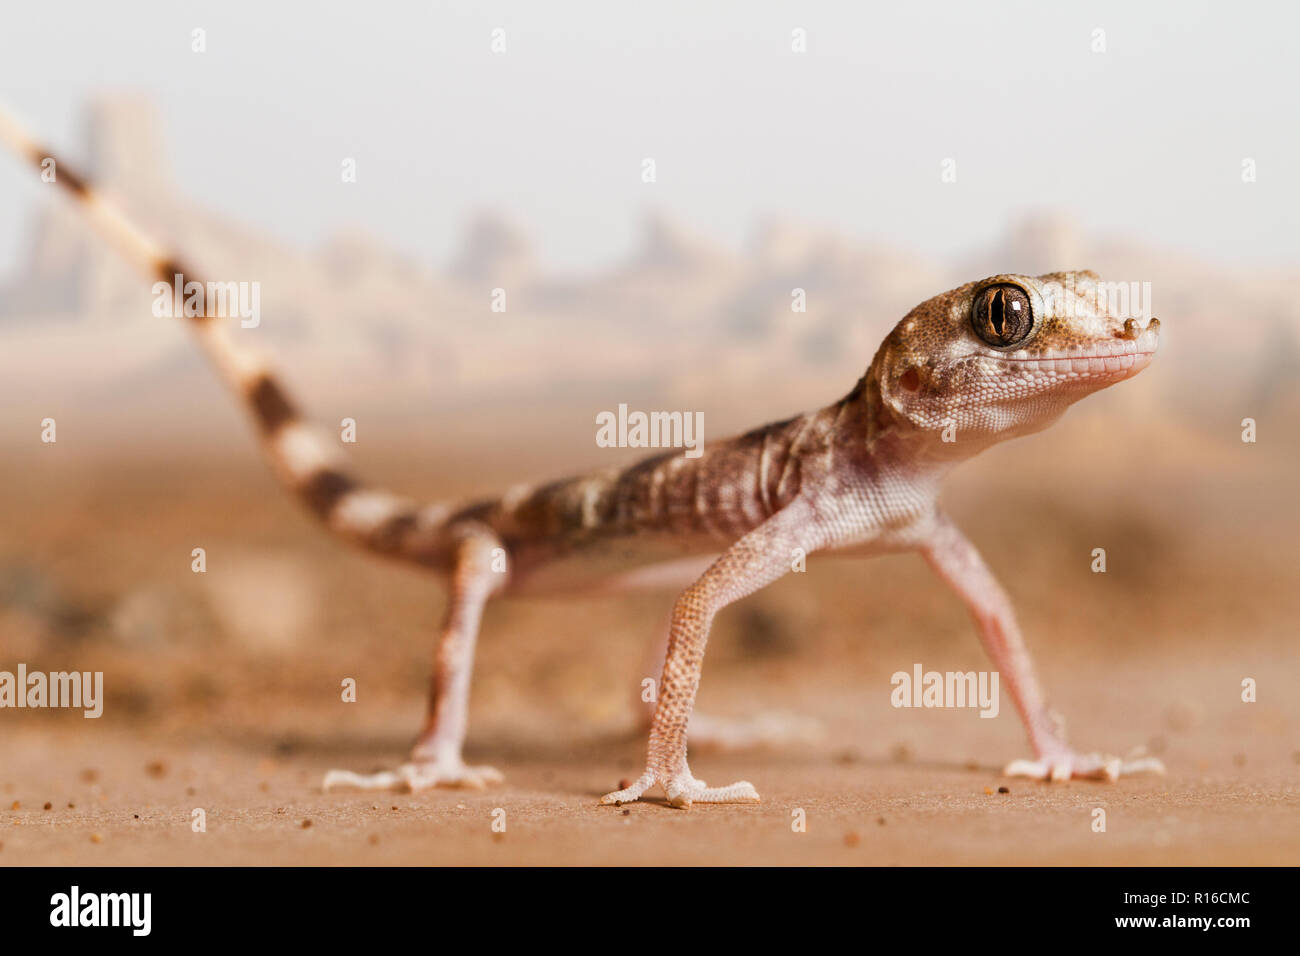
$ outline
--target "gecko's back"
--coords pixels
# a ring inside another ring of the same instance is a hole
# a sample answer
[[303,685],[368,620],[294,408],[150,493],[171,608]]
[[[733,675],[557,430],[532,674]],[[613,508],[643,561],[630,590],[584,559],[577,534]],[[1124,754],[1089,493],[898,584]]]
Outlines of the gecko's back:
[[624,468],[611,468],[535,486],[521,485],[500,496],[471,504],[451,515],[448,522],[475,521],[490,527],[511,554],[514,575],[526,579],[548,563],[572,558],[599,561],[606,572],[612,560],[623,565],[649,563],[675,555],[714,552],[761,524],[800,494],[807,470],[822,474],[839,460],[861,459],[866,450],[869,410],[862,382],[849,395],[825,408],[751,430],[739,436],[705,443],[698,458],[677,451],[660,452]]

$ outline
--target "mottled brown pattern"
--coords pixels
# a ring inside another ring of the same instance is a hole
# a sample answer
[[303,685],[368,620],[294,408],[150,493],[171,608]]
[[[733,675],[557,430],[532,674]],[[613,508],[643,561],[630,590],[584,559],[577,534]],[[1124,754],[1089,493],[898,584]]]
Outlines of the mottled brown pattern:
[[[547,554],[567,554],[599,541],[646,535],[673,535],[698,541],[701,548],[733,541],[787,505],[800,491],[804,464],[819,455],[829,455],[833,442],[850,440],[850,433],[833,431],[847,408],[864,409],[865,379],[844,399],[827,408],[758,428],[736,437],[707,443],[700,458],[687,458],[680,449],[658,453],[621,470],[608,469],[544,484],[521,494],[517,492],[466,507],[448,518],[449,527],[465,521],[481,522],[492,529],[510,549],[524,551],[531,560],[543,560]],[[854,422],[859,429],[856,444],[866,448],[866,415],[859,413]]]
[[300,495],[311,510],[322,518],[327,518],[341,499],[346,495],[359,489],[357,482],[349,475],[343,472],[329,469],[323,469],[316,472],[297,489]]
[[298,419],[299,415],[278,383],[270,375],[264,374],[257,378],[253,385],[248,391],[248,400],[261,430],[268,437],[273,436],[285,425]]
[[[182,265],[176,258],[167,257],[158,261],[152,268],[153,275],[156,281],[165,283],[170,287],[174,287],[178,277],[182,291],[188,283],[193,282],[204,284],[204,280],[199,279],[196,273]],[[201,325],[211,317],[206,310],[187,317],[193,322]]]

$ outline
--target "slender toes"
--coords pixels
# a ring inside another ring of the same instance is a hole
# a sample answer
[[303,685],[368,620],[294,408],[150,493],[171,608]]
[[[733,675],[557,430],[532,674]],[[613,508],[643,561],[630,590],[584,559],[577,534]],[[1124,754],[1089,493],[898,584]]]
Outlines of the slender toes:
[[612,792],[603,796],[599,802],[603,805],[614,805],[637,801],[643,794],[655,781],[654,774],[647,772],[629,787],[624,789]]
[[760,801],[760,797],[753,785],[747,781],[741,781],[724,787],[708,788],[701,781],[690,779],[682,782],[670,783],[666,789],[669,804],[675,808],[688,809],[694,802],[707,803],[754,803]]
[[498,783],[504,780],[503,775],[494,768],[486,766],[472,767],[458,763],[451,764],[445,763],[425,764],[411,763],[403,766],[399,771],[410,790],[414,792],[435,787],[441,787],[483,790],[491,783]]
[[1099,763],[1098,770],[1102,778],[1109,782],[1113,782],[1119,779],[1122,773],[1123,763],[1119,757],[1103,757]]
[[504,776],[492,766],[469,767],[458,762],[412,762],[403,765],[396,770],[369,774],[359,774],[344,770],[330,770],[325,777],[321,787],[326,791],[337,788],[351,788],[363,790],[391,790],[417,792],[438,787],[484,789],[488,784],[503,782]]
[[1150,773],[1163,775],[1167,772],[1162,761],[1153,757],[1142,757],[1123,761],[1120,772],[1125,775],[1136,773]]
[[[1103,756],[1095,753],[1065,761],[1066,774],[1062,779],[1068,779],[1073,776],[1078,778],[1103,780],[1107,782],[1114,782],[1120,777],[1122,761],[1118,757]],[[1053,780],[1058,778],[1054,775]]]
[[335,769],[327,772],[322,783],[322,789],[326,791],[338,788],[351,788],[365,790],[385,790],[400,789],[405,780],[396,773],[390,772],[382,772],[371,774],[360,774],[349,771]]
[[760,803],[760,797],[755,787],[749,781],[740,781],[725,787],[707,788],[694,794],[693,799],[703,803]]
[[1008,764],[1003,771],[1003,775],[1009,777],[1027,777],[1035,779],[1045,779],[1048,775],[1048,769],[1045,761],[1036,761],[1024,759],[1017,759]]
[[[664,788],[669,806],[687,810],[694,802],[713,803],[753,803],[761,801],[759,795],[751,783],[742,781],[723,787],[709,788],[703,782],[687,775],[665,781]],[[607,794],[601,798],[601,803],[606,805],[626,803],[636,801],[658,780],[654,772],[648,771],[630,787]]]
[[1156,758],[1142,757],[1126,760],[1116,757],[1094,753],[1086,755],[1070,754],[1034,760],[1019,759],[1008,764],[1003,772],[1005,776],[1012,777],[1018,776],[1057,782],[1072,779],[1092,779],[1114,782],[1122,776],[1146,772],[1161,774],[1165,773],[1163,763]]
[[473,789],[483,789],[486,784],[467,768],[461,767],[448,772],[437,765],[427,766],[415,764],[406,764],[399,770],[408,789],[413,793],[439,786]]

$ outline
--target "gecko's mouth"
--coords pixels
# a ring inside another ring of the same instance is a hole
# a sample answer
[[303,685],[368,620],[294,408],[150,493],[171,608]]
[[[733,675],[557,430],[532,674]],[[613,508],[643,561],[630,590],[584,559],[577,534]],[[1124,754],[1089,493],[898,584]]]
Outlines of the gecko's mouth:
[[1114,354],[1088,354],[1059,357],[1036,357],[1024,358],[998,357],[995,361],[1014,363],[1027,371],[1046,373],[1058,376],[1092,378],[1097,376],[1136,372],[1146,367],[1156,352],[1152,350],[1129,350]]
[[1099,376],[1120,375],[1127,377],[1145,368],[1158,349],[1160,322],[1153,317],[1145,328],[1139,328],[1133,318],[1126,321],[1122,332],[1116,333],[1116,337],[1086,347],[1063,352],[1031,354],[1024,351],[988,357],[999,362],[1013,363],[1026,372],[1039,372],[1061,376],[1093,378]]

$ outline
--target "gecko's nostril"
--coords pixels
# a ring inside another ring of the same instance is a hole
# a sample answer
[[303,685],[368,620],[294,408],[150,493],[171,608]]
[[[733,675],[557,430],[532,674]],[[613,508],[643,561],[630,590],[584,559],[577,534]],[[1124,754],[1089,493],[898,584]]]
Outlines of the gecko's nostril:
[[1114,333],[1115,337],[1131,341],[1137,339],[1144,331],[1158,334],[1160,327],[1160,321],[1153,316],[1143,329],[1136,318],[1130,318],[1125,320],[1122,330]]
[[918,390],[920,385],[920,378],[919,373],[915,367],[907,369],[899,379],[900,386],[905,390],[910,392],[914,392]]

